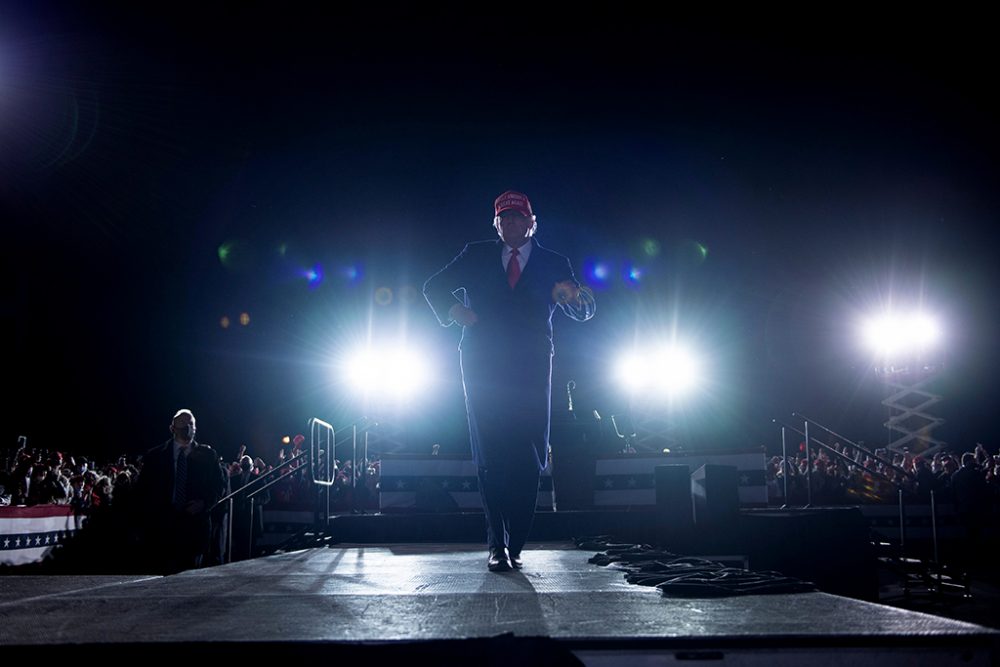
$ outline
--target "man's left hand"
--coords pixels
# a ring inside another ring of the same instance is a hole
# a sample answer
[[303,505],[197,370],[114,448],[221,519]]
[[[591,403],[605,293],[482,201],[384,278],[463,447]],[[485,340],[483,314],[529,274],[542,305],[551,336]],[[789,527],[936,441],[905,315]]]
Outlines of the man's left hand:
[[572,280],[566,280],[555,283],[552,292],[553,301],[558,304],[579,303],[580,288]]

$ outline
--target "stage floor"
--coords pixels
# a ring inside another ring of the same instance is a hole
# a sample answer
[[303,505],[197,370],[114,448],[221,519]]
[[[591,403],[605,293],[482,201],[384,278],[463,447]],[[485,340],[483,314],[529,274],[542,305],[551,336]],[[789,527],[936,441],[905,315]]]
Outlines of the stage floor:
[[565,543],[528,546],[522,572],[491,573],[486,570],[484,548],[461,544],[345,546],[288,553],[165,577],[0,576],[0,645],[51,646],[55,644],[259,642],[410,642],[491,637],[511,632],[516,637],[549,637],[578,650],[622,650],[630,647],[753,647],[938,646],[968,651],[970,647],[994,651],[999,633],[976,625],[818,592],[814,593],[702,599],[665,599],[657,589],[627,584],[619,570],[588,564],[589,553]]

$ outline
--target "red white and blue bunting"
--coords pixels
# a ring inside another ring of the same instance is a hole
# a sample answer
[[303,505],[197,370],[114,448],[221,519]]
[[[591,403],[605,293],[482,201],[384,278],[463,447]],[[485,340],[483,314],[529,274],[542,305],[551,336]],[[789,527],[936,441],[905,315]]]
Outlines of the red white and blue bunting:
[[70,538],[74,532],[82,527],[85,516],[75,514],[71,507],[60,505],[41,505],[29,507],[0,507],[0,564],[9,565],[17,565],[38,562],[50,554],[52,550]]

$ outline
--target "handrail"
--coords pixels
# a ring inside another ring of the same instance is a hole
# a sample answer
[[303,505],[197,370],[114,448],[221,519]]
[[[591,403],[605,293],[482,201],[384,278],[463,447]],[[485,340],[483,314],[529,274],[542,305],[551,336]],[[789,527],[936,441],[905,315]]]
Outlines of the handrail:
[[845,442],[852,447],[863,452],[870,457],[883,464],[900,472],[910,479],[916,481],[916,475],[879,456],[873,452],[830,429],[822,424],[797,412],[793,412],[792,415],[800,418],[819,427],[832,435]]
[[[335,474],[336,432],[332,425],[318,418],[311,418],[308,422],[311,432],[309,452],[303,452],[292,457],[254,479],[238,489],[232,491],[209,508],[209,512],[225,503],[229,503],[229,528],[227,536],[227,562],[232,560],[233,523],[234,519],[234,502],[238,496],[249,502],[250,508],[249,518],[250,528],[248,536],[251,549],[253,544],[253,520],[255,500],[256,496],[283,480],[298,473],[306,472],[302,469],[307,467],[311,482],[321,490],[316,519],[317,523],[325,522],[329,516],[330,487],[336,483]],[[367,418],[363,418],[351,425],[352,431],[354,469],[356,469],[357,439],[358,423],[363,424],[362,428],[366,437],[366,456],[367,454],[367,431],[376,426],[376,422]],[[303,465],[290,466],[304,458]],[[318,478],[317,471],[324,472],[322,480]],[[325,451],[318,446],[326,444]],[[279,474],[284,468],[292,468]]]
[[[809,419],[804,423],[805,433],[776,419],[771,421],[782,426],[782,432],[784,441],[784,429],[789,429],[807,438],[807,444],[811,439],[822,448],[847,461],[849,465],[862,467],[865,472],[896,486],[899,515],[899,529],[900,533],[899,546],[900,557],[905,556],[906,544],[906,519],[903,486],[897,483],[885,474],[861,466],[854,460],[815,438],[808,436]],[[812,464],[811,459],[807,458],[807,487],[812,474]],[[811,487],[809,487],[810,492],[807,501],[807,506],[811,505]],[[783,465],[787,465],[787,456],[784,457]],[[785,499],[787,505],[787,485]],[[807,456],[808,458],[808,444],[807,446]]]
[[[293,463],[306,456],[304,452],[292,457],[273,468],[265,472],[241,487],[232,491],[213,505],[210,511],[224,503],[228,503],[228,529],[226,533],[226,562],[232,562],[233,542],[233,527],[235,519],[235,499],[239,496],[245,496],[245,499],[250,501],[250,509],[249,516],[250,526],[248,534],[249,545],[251,550],[253,543],[254,503],[253,499],[259,491],[263,491],[279,481],[284,479],[301,471],[301,466],[297,466],[273,479],[267,480],[284,468],[291,467]],[[252,489],[258,485],[264,485],[259,489]]]
[[[294,462],[306,456],[305,451],[292,457],[280,464],[262,474],[238,489],[232,491],[214,504],[209,510],[210,511],[238,495],[246,493],[248,489],[260,483],[267,478],[283,468],[289,466]],[[298,467],[291,472],[299,472]],[[288,475],[278,478],[281,479]]]
[[[839,452],[837,450],[813,437],[810,437],[812,441],[831,453],[843,459],[850,465],[860,467],[866,472],[872,475],[890,483],[895,484],[894,480],[890,477],[877,471],[866,468],[850,457]],[[777,419],[772,419],[772,422],[790,430],[800,435],[804,436],[805,434],[794,427],[784,423]]]
[[[351,437],[349,441],[345,439],[338,444],[336,436],[337,432],[332,425],[318,418],[309,419],[310,431],[310,462],[314,465],[321,465],[316,449],[317,444],[332,443],[328,465],[333,464],[336,458],[336,448],[350,442],[352,446],[351,465],[356,471],[357,463],[357,437],[359,430],[366,436],[370,430],[378,426],[378,422],[367,417],[363,417],[346,427],[340,428],[340,432],[347,428],[351,428]],[[335,480],[329,478],[329,468],[327,474],[327,479],[317,479],[314,471],[311,481],[322,486],[332,486]],[[317,436],[328,432],[330,433],[325,439]],[[365,457],[367,457],[367,438],[365,448]]]
[[[246,494],[247,499],[253,498],[263,491],[265,491],[275,484],[296,474],[302,472],[300,469],[296,468],[289,471],[276,478],[272,479],[260,488]],[[240,489],[249,487],[250,483]],[[259,477],[255,482],[259,481]]]
[[788,471],[788,461],[786,445],[786,427],[782,426],[781,431],[782,461],[783,498],[784,502],[782,506],[783,508],[787,506],[789,496],[788,489],[788,480],[789,476]]
[[[309,458],[310,468],[310,478],[313,484],[328,488],[334,485],[336,480],[331,471],[335,472],[335,466],[331,467],[335,458],[336,438],[336,431],[332,425],[314,416],[308,422],[310,429]],[[319,459],[320,446],[323,442],[327,443],[325,462],[325,471]],[[323,479],[318,479],[316,472],[317,466],[324,472]],[[323,435],[328,433],[329,434],[324,440]]]

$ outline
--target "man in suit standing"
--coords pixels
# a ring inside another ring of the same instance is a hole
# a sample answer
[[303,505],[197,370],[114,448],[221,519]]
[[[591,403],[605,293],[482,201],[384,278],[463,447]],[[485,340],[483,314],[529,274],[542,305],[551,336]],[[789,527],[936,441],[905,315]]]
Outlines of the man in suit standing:
[[153,565],[166,572],[175,572],[200,566],[208,551],[212,532],[210,509],[223,496],[227,481],[215,450],[195,441],[196,419],[190,410],[182,409],[175,414],[170,425],[171,439],[146,453],[138,482],[137,493],[142,514],[139,518],[145,544]]
[[507,190],[494,201],[494,225],[500,240],[470,243],[449,264],[426,281],[422,292],[443,327],[456,323],[463,327],[460,354],[472,453],[478,468],[479,486],[486,515],[489,571],[502,571],[521,567],[521,552],[528,535],[536,505],[539,474],[547,463],[551,388],[552,338],[552,316],[557,307],[573,320],[586,321],[595,314],[593,294],[577,282],[567,258],[543,247],[532,238],[538,226],[528,198],[522,193]]

